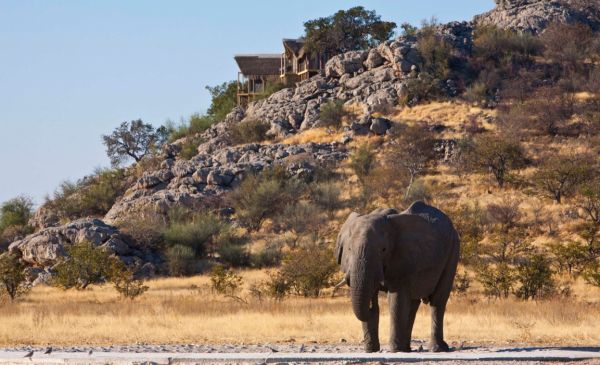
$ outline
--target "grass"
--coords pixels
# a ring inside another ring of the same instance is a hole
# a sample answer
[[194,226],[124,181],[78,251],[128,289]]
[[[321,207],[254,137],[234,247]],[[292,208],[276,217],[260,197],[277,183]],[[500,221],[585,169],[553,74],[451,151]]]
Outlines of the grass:
[[[137,301],[121,300],[111,287],[97,287],[82,292],[68,291],[47,287],[37,287],[21,301],[13,304],[6,303],[0,307],[0,346],[31,345],[91,345],[143,343],[253,343],[297,341],[302,342],[338,343],[342,337],[352,343],[359,343],[361,338],[360,322],[353,316],[347,295],[342,293],[334,298],[328,296],[318,299],[290,298],[280,302],[250,298],[246,291],[239,294],[248,300],[248,305],[213,294],[208,287],[208,277],[200,276],[189,278],[172,278],[149,281],[150,290]],[[463,298],[454,296],[449,303],[446,324],[446,337],[451,342],[467,341],[484,344],[506,344],[517,342],[551,345],[592,345],[600,342],[600,290],[585,287],[580,282],[575,288],[578,299],[538,302],[488,301],[475,294]],[[427,306],[422,305],[415,324],[414,339],[428,339],[430,322]],[[387,306],[383,295],[380,300],[382,311],[380,323],[382,341],[386,344],[389,328]],[[265,278],[265,271],[246,271],[242,274],[247,285]]]

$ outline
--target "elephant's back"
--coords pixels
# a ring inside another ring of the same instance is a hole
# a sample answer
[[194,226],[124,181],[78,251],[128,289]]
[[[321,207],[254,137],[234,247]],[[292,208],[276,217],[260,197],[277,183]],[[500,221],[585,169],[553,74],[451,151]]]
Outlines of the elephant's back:
[[452,240],[457,234],[451,220],[445,213],[438,209],[421,201],[417,201],[412,204],[404,211],[400,214],[409,214],[418,215],[425,219],[437,228],[441,234]]

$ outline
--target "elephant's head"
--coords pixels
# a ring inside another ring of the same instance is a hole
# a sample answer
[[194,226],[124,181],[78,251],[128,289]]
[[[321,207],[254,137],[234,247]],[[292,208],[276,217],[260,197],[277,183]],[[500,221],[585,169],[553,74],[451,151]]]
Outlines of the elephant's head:
[[342,227],[338,236],[336,247],[337,260],[346,276],[346,283],[351,287],[351,297],[353,310],[357,318],[362,321],[367,321],[371,315],[372,301],[375,300],[380,288],[385,285],[385,263],[387,254],[390,249],[391,238],[387,220],[388,215],[398,213],[392,209],[378,210],[366,215],[351,214]]

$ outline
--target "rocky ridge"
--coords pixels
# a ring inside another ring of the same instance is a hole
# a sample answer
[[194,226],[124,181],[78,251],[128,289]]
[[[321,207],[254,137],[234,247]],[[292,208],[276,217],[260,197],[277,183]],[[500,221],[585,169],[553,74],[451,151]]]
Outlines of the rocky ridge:
[[50,275],[52,268],[66,253],[66,246],[84,242],[89,242],[98,247],[106,248],[108,252],[117,256],[126,264],[137,267],[146,276],[153,276],[156,272],[156,265],[160,259],[149,251],[140,248],[126,236],[120,233],[116,227],[108,225],[97,219],[80,219],[61,226],[45,228],[20,240],[10,243],[9,252],[19,252],[23,261],[35,268],[31,273],[42,281],[47,280]]
[[588,25],[594,30],[600,30],[600,3],[596,0],[497,0],[498,6],[492,10],[483,14],[477,16],[473,19],[475,24],[483,24],[494,25],[499,27],[531,32],[536,34],[540,33],[552,23],[582,23]]

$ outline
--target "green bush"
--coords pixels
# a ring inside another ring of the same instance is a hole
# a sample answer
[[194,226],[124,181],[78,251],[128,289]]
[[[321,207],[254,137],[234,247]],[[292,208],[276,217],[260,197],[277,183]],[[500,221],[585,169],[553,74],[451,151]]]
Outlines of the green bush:
[[66,181],[60,184],[59,188],[55,191],[52,198],[47,197],[44,206],[49,210],[56,213],[58,217],[64,220],[69,220],[89,216],[101,216],[107,213],[114,204],[117,198],[123,194],[128,186],[128,179],[123,169],[97,169],[93,175],[84,178],[76,183]]
[[115,260],[113,265],[110,279],[115,289],[123,298],[132,300],[144,294],[149,288],[149,287],[145,285],[143,280],[135,277],[134,270],[125,266],[121,261]]
[[274,245],[267,245],[257,252],[253,253],[250,258],[251,263],[252,267],[259,268],[265,268],[277,266],[279,265],[282,259],[282,254],[281,249]]
[[521,285],[515,290],[515,295],[522,300],[532,299],[536,300],[550,297],[556,293],[556,284],[553,278],[553,272],[550,265],[550,261],[544,254],[536,253],[519,264],[516,270],[515,280]]
[[231,296],[235,295],[238,290],[241,286],[243,282],[242,277],[238,275],[233,271],[226,268],[222,265],[215,265],[211,270],[210,274],[211,288],[216,292],[220,294]]
[[484,265],[477,268],[477,275],[476,280],[480,282],[484,290],[484,296],[496,298],[507,298],[515,284],[515,276],[514,271],[508,264],[503,263],[496,265]]
[[342,124],[343,118],[347,116],[348,112],[344,108],[344,100],[337,100],[335,101],[330,101],[321,106],[320,111],[320,115],[319,119],[325,126],[329,126],[339,128]]
[[438,21],[433,17],[430,21],[424,21],[418,35],[417,48],[421,57],[421,70],[430,74],[435,78],[440,79],[444,79],[448,77],[450,70],[450,62],[452,50],[451,46],[437,33]]
[[267,132],[269,131],[270,127],[269,123],[258,120],[249,120],[247,121],[239,122],[232,127],[231,132],[231,139],[232,143],[236,144],[240,144],[257,142],[264,141],[267,137]]
[[490,62],[498,66],[507,66],[511,64],[523,64],[530,61],[533,57],[541,53],[542,45],[538,38],[526,32],[519,32],[507,29],[502,29],[492,25],[479,26],[474,32],[474,55],[485,62]]
[[224,226],[216,215],[209,213],[202,213],[193,217],[191,221],[185,222],[176,222],[171,224],[163,233],[163,237],[164,241],[167,246],[182,245],[189,247],[193,249],[197,257],[203,257],[210,253],[214,252],[214,242],[219,233],[223,230]]
[[258,230],[266,219],[272,218],[283,212],[286,206],[295,202],[301,197],[306,186],[297,179],[290,176],[283,167],[275,167],[267,170],[260,174],[251,174],[246,177],[237,189],[233,191],[229,198],[236,211],[237,218],[241,225],[251,230]]
[[288,204],[283,210],[275,219],[275,226],[281,231],[289,230],[300,236],[307,234],[316,234],[318,231],[324,220],[320,209],[312,203],[302,201],[295,204]]
[[0,233],[10,226],[27,226],[33,212],[33,202],[30,197],[20,196],[4,202],[0,207]]
[[341,208],[342,204],[341,197],[341,191],[337,184],[333,182],[323,182],[315,184],[311,188],[311,192],[310,197],[312,202],[322,209],[332,214],[337,209]]
[[284,258],[283,263],[279,271],[280,279],[284,282],[280,285],[288,286],[292,293],[304,296],[318,297],[323,289],[334,285],[334,276],[338,270],[337,263],[335,262],[332,249],[324,244],[316,242],[303,246],[293,250]]
[[185,276],[197,273],[197,263],[198,261],[194,249],[188,246],[176,244],[166,249],[166,261],[170,275],[175,276]]
[[376,165],[376,154],[374,150],[367,142],[361,145],[351,154],[350,159],[351,159],[350,166],[351,168],[358,178],[359,182],[365,187],[366,178],[368,177],[370,173]]
[[114,259],[103,249],[95,247],[91,242],[82,242],[66,247],[66,256],[61,259],[54,267],[56,274],[53,279],[53,284],[64,289],[74,288],[78,290],[84,290],[91,284],[102,283],[110,278]]
[[238,86],[237,81],[229,81],[213,87],[207,86],[206,87],[211,96],[211,104],[207,111],[207,116],[216,121],[222,121],[230,113],[237,103],[237,90]]
[[198,153],[198,147],[203,141],[202,137],[189,136],[181,146],[181,150],[177,156],[183,159],[188,160],[197,155]]
[[30,287],[26,284],[26,277],[24,271],[26,267],[21,261],[19,256],[11,253],[7,253],[0,255],[0,296],[7,295],[10,299],[12,301],[25,294],[29,291]]
[[250,265],[250,254],[246,245],[248,241],[247,236],[240,235],[234,232],[231,228],[228,228],[223,230],[216,240],[216,252],[222,262],[233,267],[241,267]]

